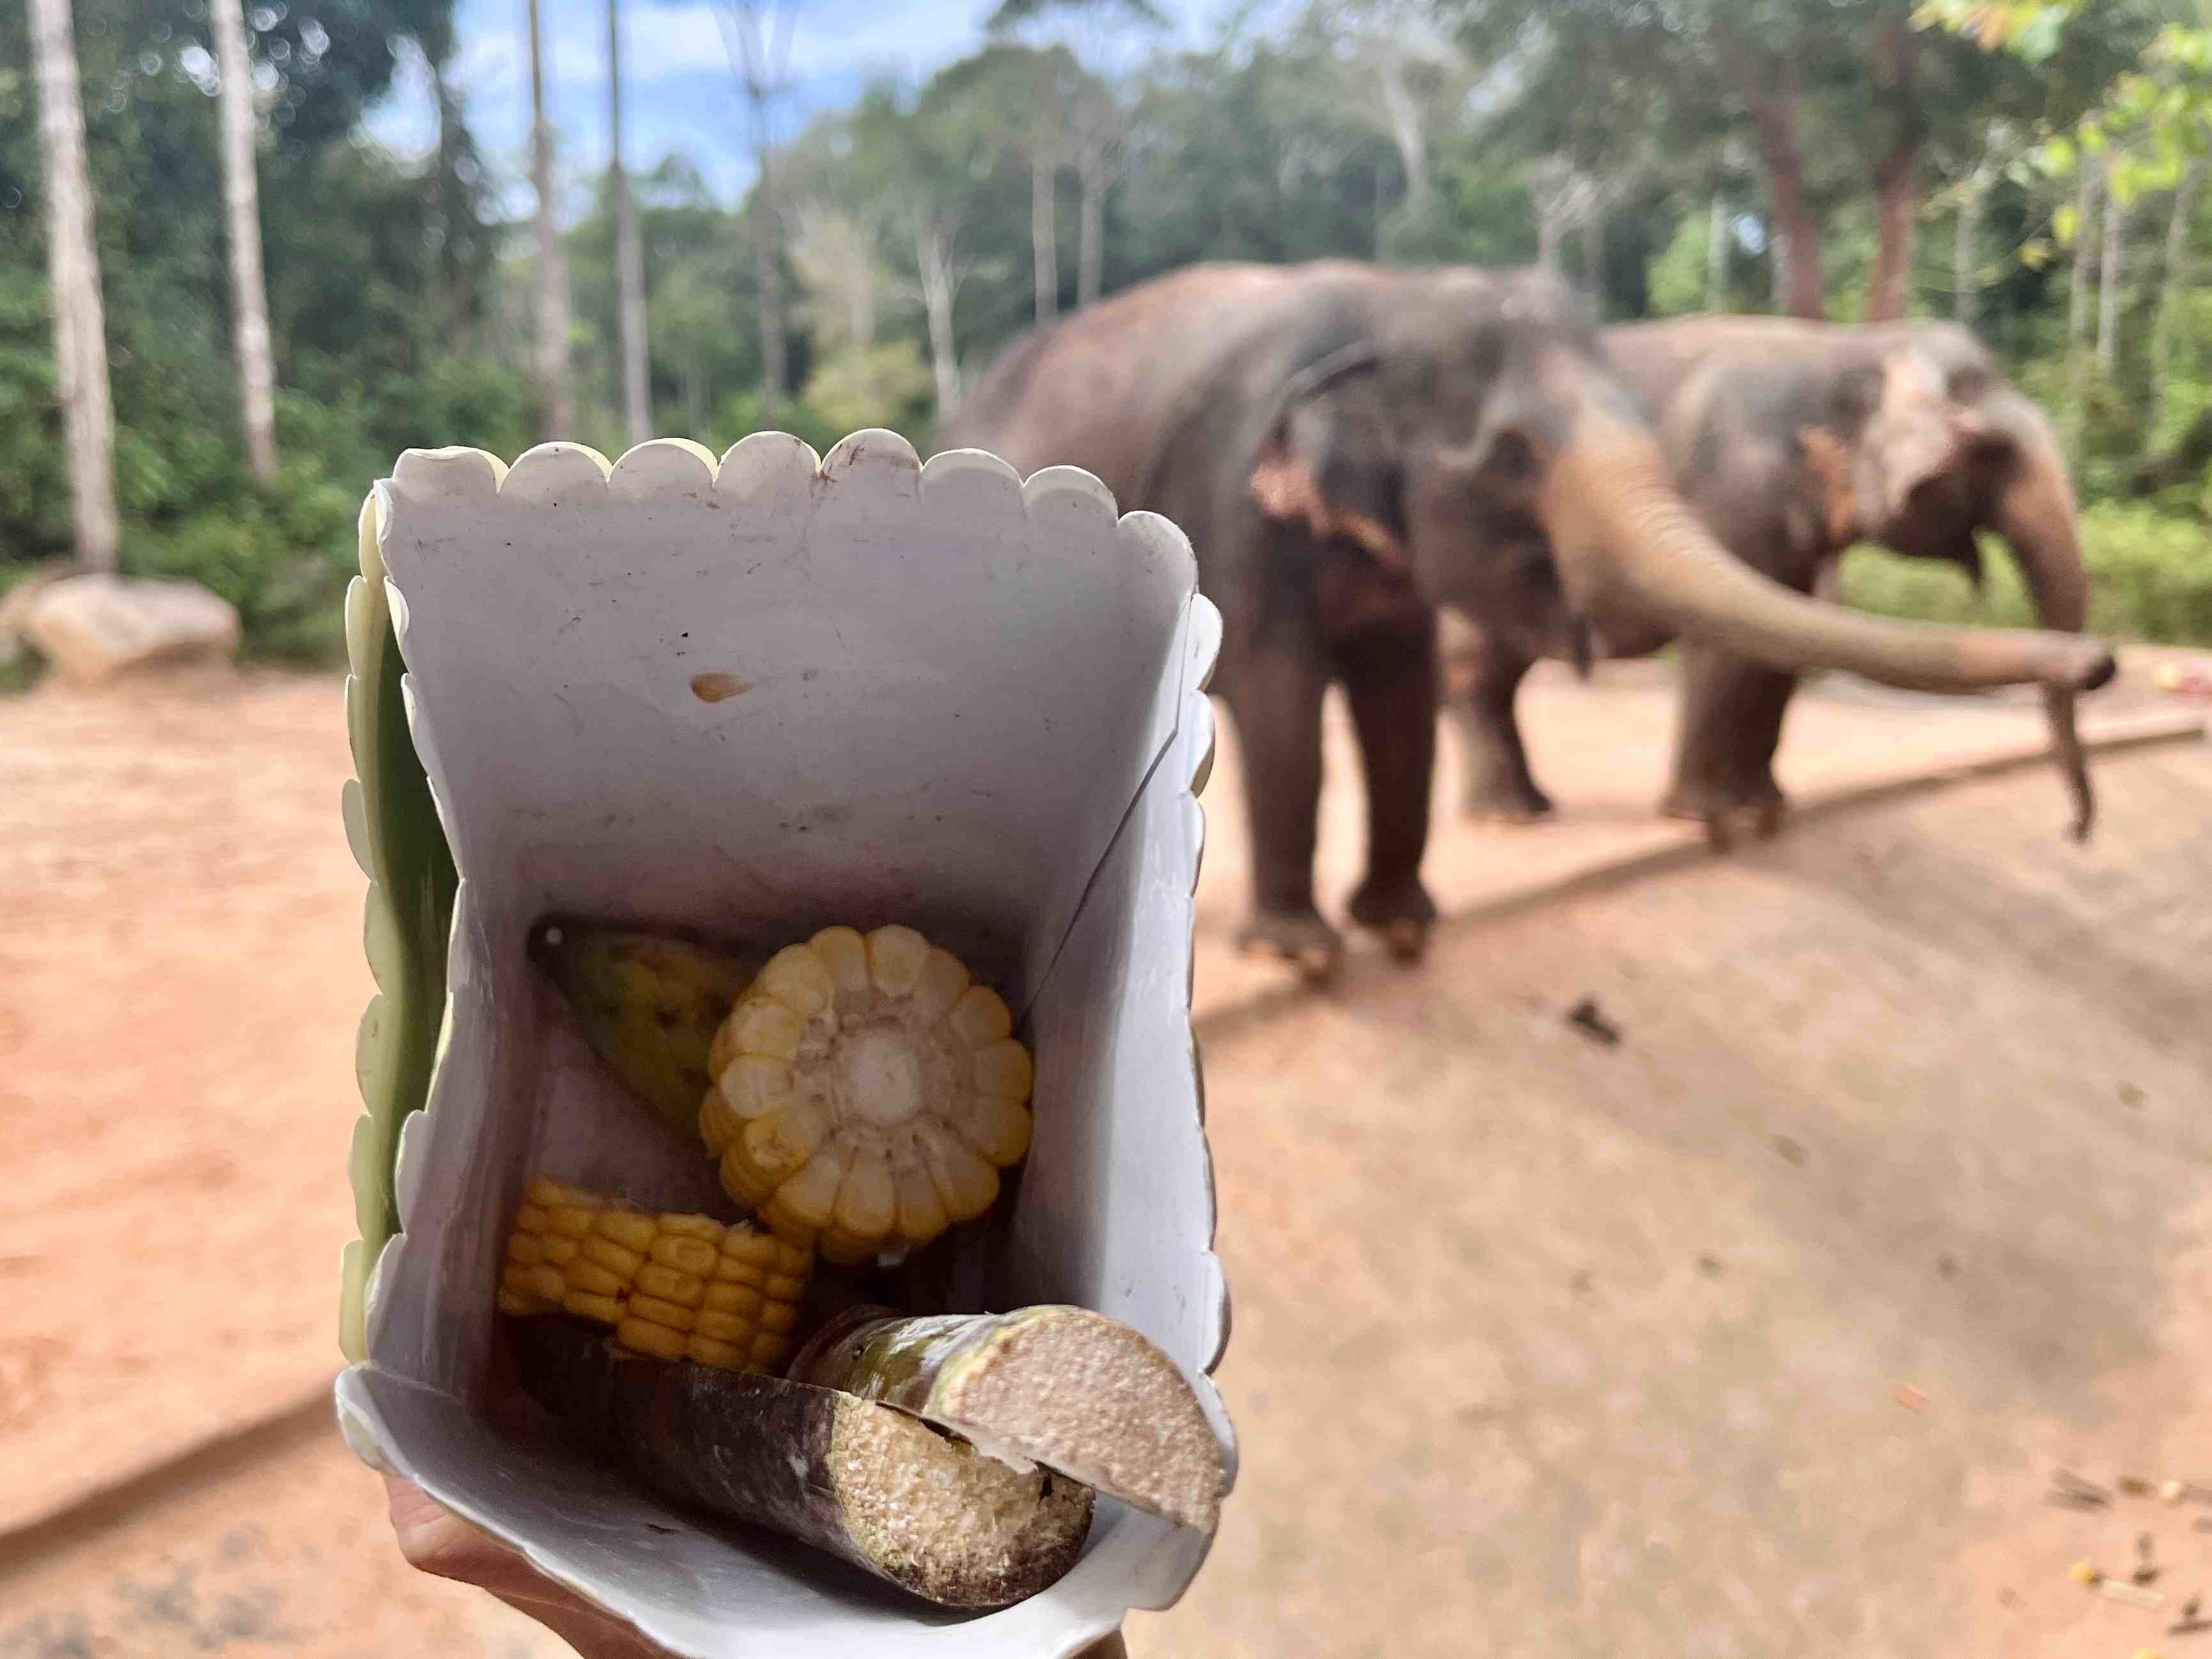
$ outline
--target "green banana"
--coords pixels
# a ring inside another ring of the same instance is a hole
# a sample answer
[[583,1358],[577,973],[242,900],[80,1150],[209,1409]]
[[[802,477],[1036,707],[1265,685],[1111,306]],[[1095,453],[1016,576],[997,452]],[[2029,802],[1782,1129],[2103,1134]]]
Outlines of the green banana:
[[764,963],[764,957],[744,957],[679,937],[553,918],[532,929],[529,953],[558,986],[586,1042],[635,1098],[685,1142],[697,1142],[699,1106],[710,1082],[709,1052],[716,1030]]

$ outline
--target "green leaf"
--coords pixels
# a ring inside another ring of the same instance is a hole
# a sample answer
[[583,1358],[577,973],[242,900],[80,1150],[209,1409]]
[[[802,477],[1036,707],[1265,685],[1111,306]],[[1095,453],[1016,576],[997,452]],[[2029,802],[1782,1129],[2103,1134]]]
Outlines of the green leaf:
[[2064,19],[2057,9],[2045,9],[2026,23],[2012,39],[2012,50],[2029,64],[2041,64],[2053,56],[2060,46],[2064,28]]

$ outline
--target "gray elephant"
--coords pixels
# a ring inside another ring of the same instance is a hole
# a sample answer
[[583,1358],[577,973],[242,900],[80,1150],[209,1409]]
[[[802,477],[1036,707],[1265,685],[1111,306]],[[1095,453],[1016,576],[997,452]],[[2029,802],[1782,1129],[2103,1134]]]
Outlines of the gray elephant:
[[1448,605],[1516,647],[1587,656],[1592,618],[1628,619],[1786,672],[1828,665],[1895,684],[1956,689],[2027,683],[2072,691],[2110,676],[2110,652],[2080,637],[2021,630],[1929,629],[1869,618],[1790,592],[1728,554],[1676,491],[1650,423],[1603,355],[1586,310],[1550,276],[1455,269],[1405,271],[1332,261],[1293,268],[1208,264],[1154,280],[1012,344],[939,434],[943,446],[993,449],[1024,471],[1064,462],[1097,474],[1125,507],[1165,514],[1188,533],[1225,629],[1215,686],[1237,726],[1255,848],[1252,908],[1244,943],[1288,956],[1317,976],[1334,967],[1340,941],[1316,908],[1312,878],[1325,689],[1343,684],[1362,750],[1369,804],[1367,866],[1349,911],[1407,959],[1419,955],[1436,911],[1421,882],[1440,696],[1437,607]]
[[[1855,326],[1755,318],[1701,317],[1603,330],[1603,355],[1655,424],[1677,489],[1724,546],[1765,576],[1802,594],[1831,591],[1844,550],[1861,539],[1960,566],[1979,584],[1978,530],[1993,530],[2008,543],[2045,629],[2077,631],[2086,620],[2087,591],[2069,473],[2045,419],[2000,376],[1990,355],[1961,327],[1940,322]],[[1683,630],[1683,709],[1666,813],[1705,821],[1718,842],[1743,814],[1771,834],[1784,806],[1771,769],[1797,675],[1786,665],[1753,659]],[[1477,622],[1448,633],[1449,701],[1471,760],[1467,810],[1479,816],[1529,820],[1551,808],[1531,776],[1512,709],[1516,686],[1546,642]],[[2055,750],[2074,796],[2075,837],[2087,835],[2094,805],[2075,726],[2073,688],[2045,683]],[[1595,617],[1601,654],[1633,657],[1658,649],[1674,633],[1649,611]]]

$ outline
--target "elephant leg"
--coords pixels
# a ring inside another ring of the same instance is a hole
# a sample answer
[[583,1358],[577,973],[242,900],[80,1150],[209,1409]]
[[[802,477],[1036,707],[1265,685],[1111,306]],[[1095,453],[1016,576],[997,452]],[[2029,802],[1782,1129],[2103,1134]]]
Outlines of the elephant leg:
[[1462,811],[1468,817],[1504,823],[1532,823],[1551,815],[1553,803],[1533,781],[1514,709],[1518,686],[1534,663],[1530,657],[1484,637],[1455,653],[1448,672],[1448,708],[1465,755],[1468,775]]
[[1786,802],[1771,773],[1788,704],[1798,678],[1701,646],[1683,647],[1683,696],[1673,781],[1662,807],[1666,815],[1705,822],[1717,846],[1727,846],[1731,822],[1741,814],[1750,813],[1760,835],[1771,836],[1779,827]]
[[1431,814],[1440,689],[1440,669],[1433,619],[1424,627],[1366,641],[1343,659],[1343,676],[1361,753],[1367,794],[1369,830],[1366,872],[1348,907],[1355,921],[1382,934],[1394,957],[1412,962],[1422,956],[1437,911],[1419,878]]
[[1333,974],[1341,956],[1342,939],[1321,916],[1314,902],[1313,871],[1322,775],[1322,708],[1329,672],[1317,648],[1278,647],[1259,652],[1243,663],[1224,694],[1236,724],[1242,761],[1243,786],[1252,843],[1252,910],[1238,937],[1240,948],[1292,960],[1309,980],[1322,981]]

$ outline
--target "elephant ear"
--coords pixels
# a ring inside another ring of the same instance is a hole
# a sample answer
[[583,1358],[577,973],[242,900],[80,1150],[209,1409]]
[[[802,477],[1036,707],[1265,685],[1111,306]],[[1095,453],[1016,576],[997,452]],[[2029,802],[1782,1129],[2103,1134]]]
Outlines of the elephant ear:
[[1990,436],[1988,421],[1978,410],[1954,398],[1946,375],[1929,355],[1910,348],[1888,354],[1882,361],[1879,397],[1863,428],[1859,447],[1858,491],[1863,526],[1889,524],[1900,518],[1915,491],[1941,476],[1960,473]]
[[1401,527],[1401,473],[1372,375],[1380,361],[1373,348],[1363,343],[1346,347],[1291,377],[1249,477],[1252,495],[1263,514],[1277,521],[1297,525],[1318,539],[1342,538],[1359,547],[1385,570],[1400,576],[1411,575],[1411,563]]

